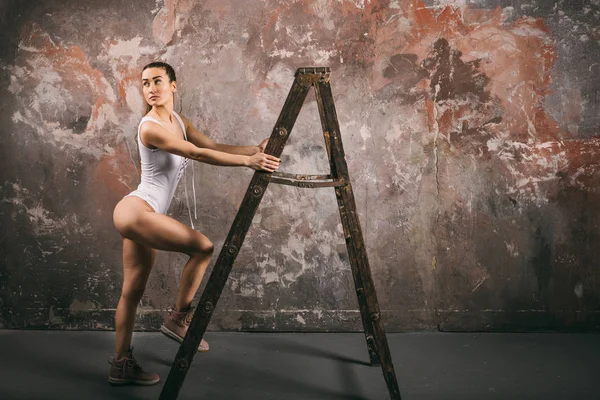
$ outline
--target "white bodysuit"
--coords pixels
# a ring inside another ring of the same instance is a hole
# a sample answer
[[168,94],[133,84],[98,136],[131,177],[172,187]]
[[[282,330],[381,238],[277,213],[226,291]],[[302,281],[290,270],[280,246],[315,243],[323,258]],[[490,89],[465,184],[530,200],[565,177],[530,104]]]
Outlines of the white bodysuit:
[[[146,116],[142,118],[138,127],[137,139],[141,162],[141,181],[137,189],[124,197],[135,196],[144,200],[158,213],[165,214],[169,207],[176,189],[178,183],[188,164],[188,159],[184,157],[173,154],[157,148],[153,149],[148,148],[142,143],[140,135],[141,128],[144,123],[148,121],[154,122],[168,129],[161,121],[151,117]],[[173,113],[181,126],[186,142],[187,137],[184,123],[178,114],[174,112]],[[190,220],[193,229],[193,224],[189,207],[189,201],[186,180],[186,201],[190,215]],[[194,207],[195,205],[195,188],[193,187]]]

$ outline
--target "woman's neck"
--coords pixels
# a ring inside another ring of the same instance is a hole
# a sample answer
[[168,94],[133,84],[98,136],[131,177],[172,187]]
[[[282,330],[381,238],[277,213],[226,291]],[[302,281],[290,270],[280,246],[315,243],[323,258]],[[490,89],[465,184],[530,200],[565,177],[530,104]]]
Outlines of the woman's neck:
[[173,106],[171,105],[167,105],[163,106],[159,106],[157,108],[156,106],[150,111],[153,112],[158,116],[160,120],[167,121],[171,123],[173,122]]

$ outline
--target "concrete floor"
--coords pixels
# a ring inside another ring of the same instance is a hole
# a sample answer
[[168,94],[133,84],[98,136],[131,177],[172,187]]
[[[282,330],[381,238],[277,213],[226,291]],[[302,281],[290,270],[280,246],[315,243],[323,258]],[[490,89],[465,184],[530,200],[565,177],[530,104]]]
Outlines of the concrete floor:
[[[389,334],[388,337],[403,400],[458,399],[562,399],[600,399],[600,334],[467,334],[469,333],[417,333]],[[389,398],[381,369],[367,365],[366,345],[362,334],[226,333],[207,332],[206,337],[212,347],[209,353],[197,353],[178,399],[276,400],[337,399],[365,400]],[[106,360],[113,354],[114,332],[19,331],[0,330],[0,399],[6,400],[157,399],[178,347],[176,343],[157,333],[134,333],[135,355],[144,369],[159,372],[163,381],[154,387],[112,387],[107,382],[109,366]]]

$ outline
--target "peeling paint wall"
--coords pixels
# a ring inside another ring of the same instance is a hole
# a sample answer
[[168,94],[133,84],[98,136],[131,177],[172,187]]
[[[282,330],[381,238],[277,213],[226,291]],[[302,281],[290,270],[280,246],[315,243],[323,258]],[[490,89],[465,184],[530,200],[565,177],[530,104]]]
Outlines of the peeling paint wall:
[[[558,2],[506,0],[434,1],[305,0],[301,1],[183,0],[44,2],[0,2],[0,224],[0,328],[111,329],[121,283],[121,239],[111,224],[113,206],[139,183],[135,134],[144,106],[139,83],[141,67],[152,60],[166,60],[176,68],[179,86],[176,108],[216,141],[253,146],[270,134],[292,82],[295,69],[301,66],[330,66],[333,91],[360,218],[379,299],[388,330],[597,330],[600,326],[600,173],[599,169],[600,1]],[[333,189],[306,190],[270,185],[256,216],[211,323],[212,330],[361,330],[360,318]],[[220,249],[252,175],[252,170],[197,164],[198,219],[194,223]],[[281,171],[306,174],[329,172],[315,100],[310,94],[284,151]],[[160,252],[139,311],[138,329],[156,329],[166,308],[173,304],[185,256]],[[181,184],[168,214],[189,224]]]

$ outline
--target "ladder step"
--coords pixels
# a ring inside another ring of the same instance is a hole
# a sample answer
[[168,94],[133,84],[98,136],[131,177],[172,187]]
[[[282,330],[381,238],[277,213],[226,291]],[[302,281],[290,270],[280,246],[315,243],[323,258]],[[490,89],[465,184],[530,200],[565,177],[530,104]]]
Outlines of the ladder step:
[[298,68],[295,74],[295,77],[302,74],[320,74],[318,73],[326,74],[331,72],[331,68],[329,67],[301,67],[299,68]]
[[273,172],[268,182],[305,188],[335,187],[345,186],[346,182],[342,179],[335,179],[330,175],[301,175],[276,172]]

